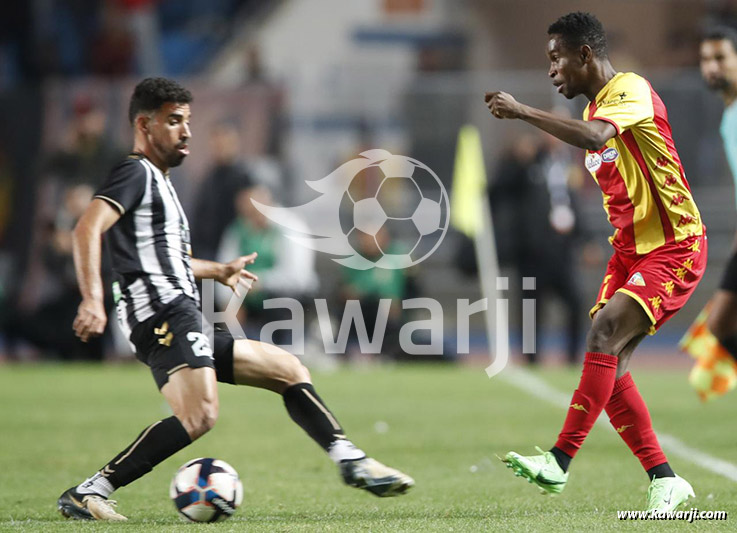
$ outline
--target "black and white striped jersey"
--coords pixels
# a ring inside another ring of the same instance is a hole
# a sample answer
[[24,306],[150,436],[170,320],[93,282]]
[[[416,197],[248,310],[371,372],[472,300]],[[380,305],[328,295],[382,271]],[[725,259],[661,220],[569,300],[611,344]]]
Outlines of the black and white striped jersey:
[[94,197],[105,200],[120,212],[121,218],[110,229],[107,234],[114,275],[113,292],[121,325],[128,336],[134,327],[152,316],[165,305],[182,295],[190,297],[199,305],[199,296],[191,265],[191,247],[188,221],[168,176],[164,174],[144,156],[139,154],[130,154],[126,159],[113,168],[107,180],[96,193]]

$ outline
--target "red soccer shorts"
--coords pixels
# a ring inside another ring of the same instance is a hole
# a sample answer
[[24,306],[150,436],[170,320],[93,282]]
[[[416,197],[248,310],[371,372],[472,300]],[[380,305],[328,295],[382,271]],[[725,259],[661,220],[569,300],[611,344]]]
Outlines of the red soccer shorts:
[[615,251],[608,263],[605,275],[597,299],[597,304],[589,311],[592,318],[597,311],[602,308],[615,292],[621,292],[635,299],[643,308],[653,324],[648,334],[653,335],[657,329],[683,307],[703,276],[707,261],[707,241],[705,232],[701,236],[691,236],[678,244],[667,244],[645,255],[626,255]]

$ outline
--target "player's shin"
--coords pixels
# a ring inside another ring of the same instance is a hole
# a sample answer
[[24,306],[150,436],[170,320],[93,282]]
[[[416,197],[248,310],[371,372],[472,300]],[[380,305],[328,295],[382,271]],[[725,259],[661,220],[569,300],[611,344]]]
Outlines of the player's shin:
[[342,428],[335,417],[316,392],[312,384],[308,383],[300,383],[289,387],[283,393],[285,406],[291,418],[316,442],[328,453],[332,460],[338,464],[344,461],[360,459],[365,457],[365,453],[353,445],[345,436]]
[[652,426],[650,414],[629,372],[615,381],[614,388],[610,399],[605,408],[611,423],[620,436],[640,461],[647,473],[649,479],[675,476],[658,442]]
[[614,385],[618,358],[613,355],[599,353],[587,352],[585,356],[582,375],[578,387],[573,395],[563,428],[555,445],[556,448],[572,458],[576,454],[611,395]]
[[84,494],[95,493],[107,498],[113,491],[134,481],[150,471],[158,464],[191,443],[191,438],[177,417],[173,416],[157,422],[148,427],[125,449],[104,466],[100,471],[77,487],[77,492]]

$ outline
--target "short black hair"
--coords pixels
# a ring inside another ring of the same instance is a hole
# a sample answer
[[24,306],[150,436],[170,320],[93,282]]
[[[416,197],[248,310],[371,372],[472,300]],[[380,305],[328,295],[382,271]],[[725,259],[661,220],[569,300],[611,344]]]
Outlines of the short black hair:
[[702,33],[701,40],[702,43],[706,41],[712,41],[727,40],[731,42],[733,48],[737,53],[737,30],[733,27],[721,25],[717,25],[708,28]]
[[159,109],[163,104],[167,103],[188,104],[192,102],[193,98],[191,93],[177,82],[166,78],[157,77],[155,78],[147,78],[141,81],[135,88],[130,100],[129,111],[129,120],[132,125],[138,113],[145,112],[153,112]]
[[588,45],[597,57],[607,57],[607,41],[605,31],[601,23],[594,14],[586,12],[572,12],[561,17],[549,26],[548,31],[548,35],[560,35],[565,45],[571,49],[577,49],[584,45]]

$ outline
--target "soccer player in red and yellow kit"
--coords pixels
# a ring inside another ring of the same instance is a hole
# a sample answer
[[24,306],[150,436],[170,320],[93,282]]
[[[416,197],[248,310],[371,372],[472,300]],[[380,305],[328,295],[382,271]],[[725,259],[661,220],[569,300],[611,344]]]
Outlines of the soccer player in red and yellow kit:
[[541,455],[523,456],[511,451],[504,458],[508,466],[549,493],[561,493],[568,479],[568,466],[603,409],[616,430],[640,461],[651,482],[648,492],[648,510],[670,511],[694,496],[691,484],[674,474],[655,436],[648,410],[626,367],[636,346],[648,334],[652,334],[682,307],[702,277],[706,264],[706,234],[672,139],[671,130],[663,102],[645,79],[633,73],[618,73],[608,59],[605,32],[595,15],[578,12],[563,16],[549,27],[547,53],[550,60],[549,75],[558,92],[570,99],[582,93],[589,101],[582,120],[564,119],[517,102],[511,95],[501,92],[486,92],[486,103],[493,116],[500,119],[521,119],[585,151],[585,164],[602,190],[604,208],[615,231],[610,239],[613,249],[595,306],[591,309],[592,323],[588,336],[582,375],[555,447]]

